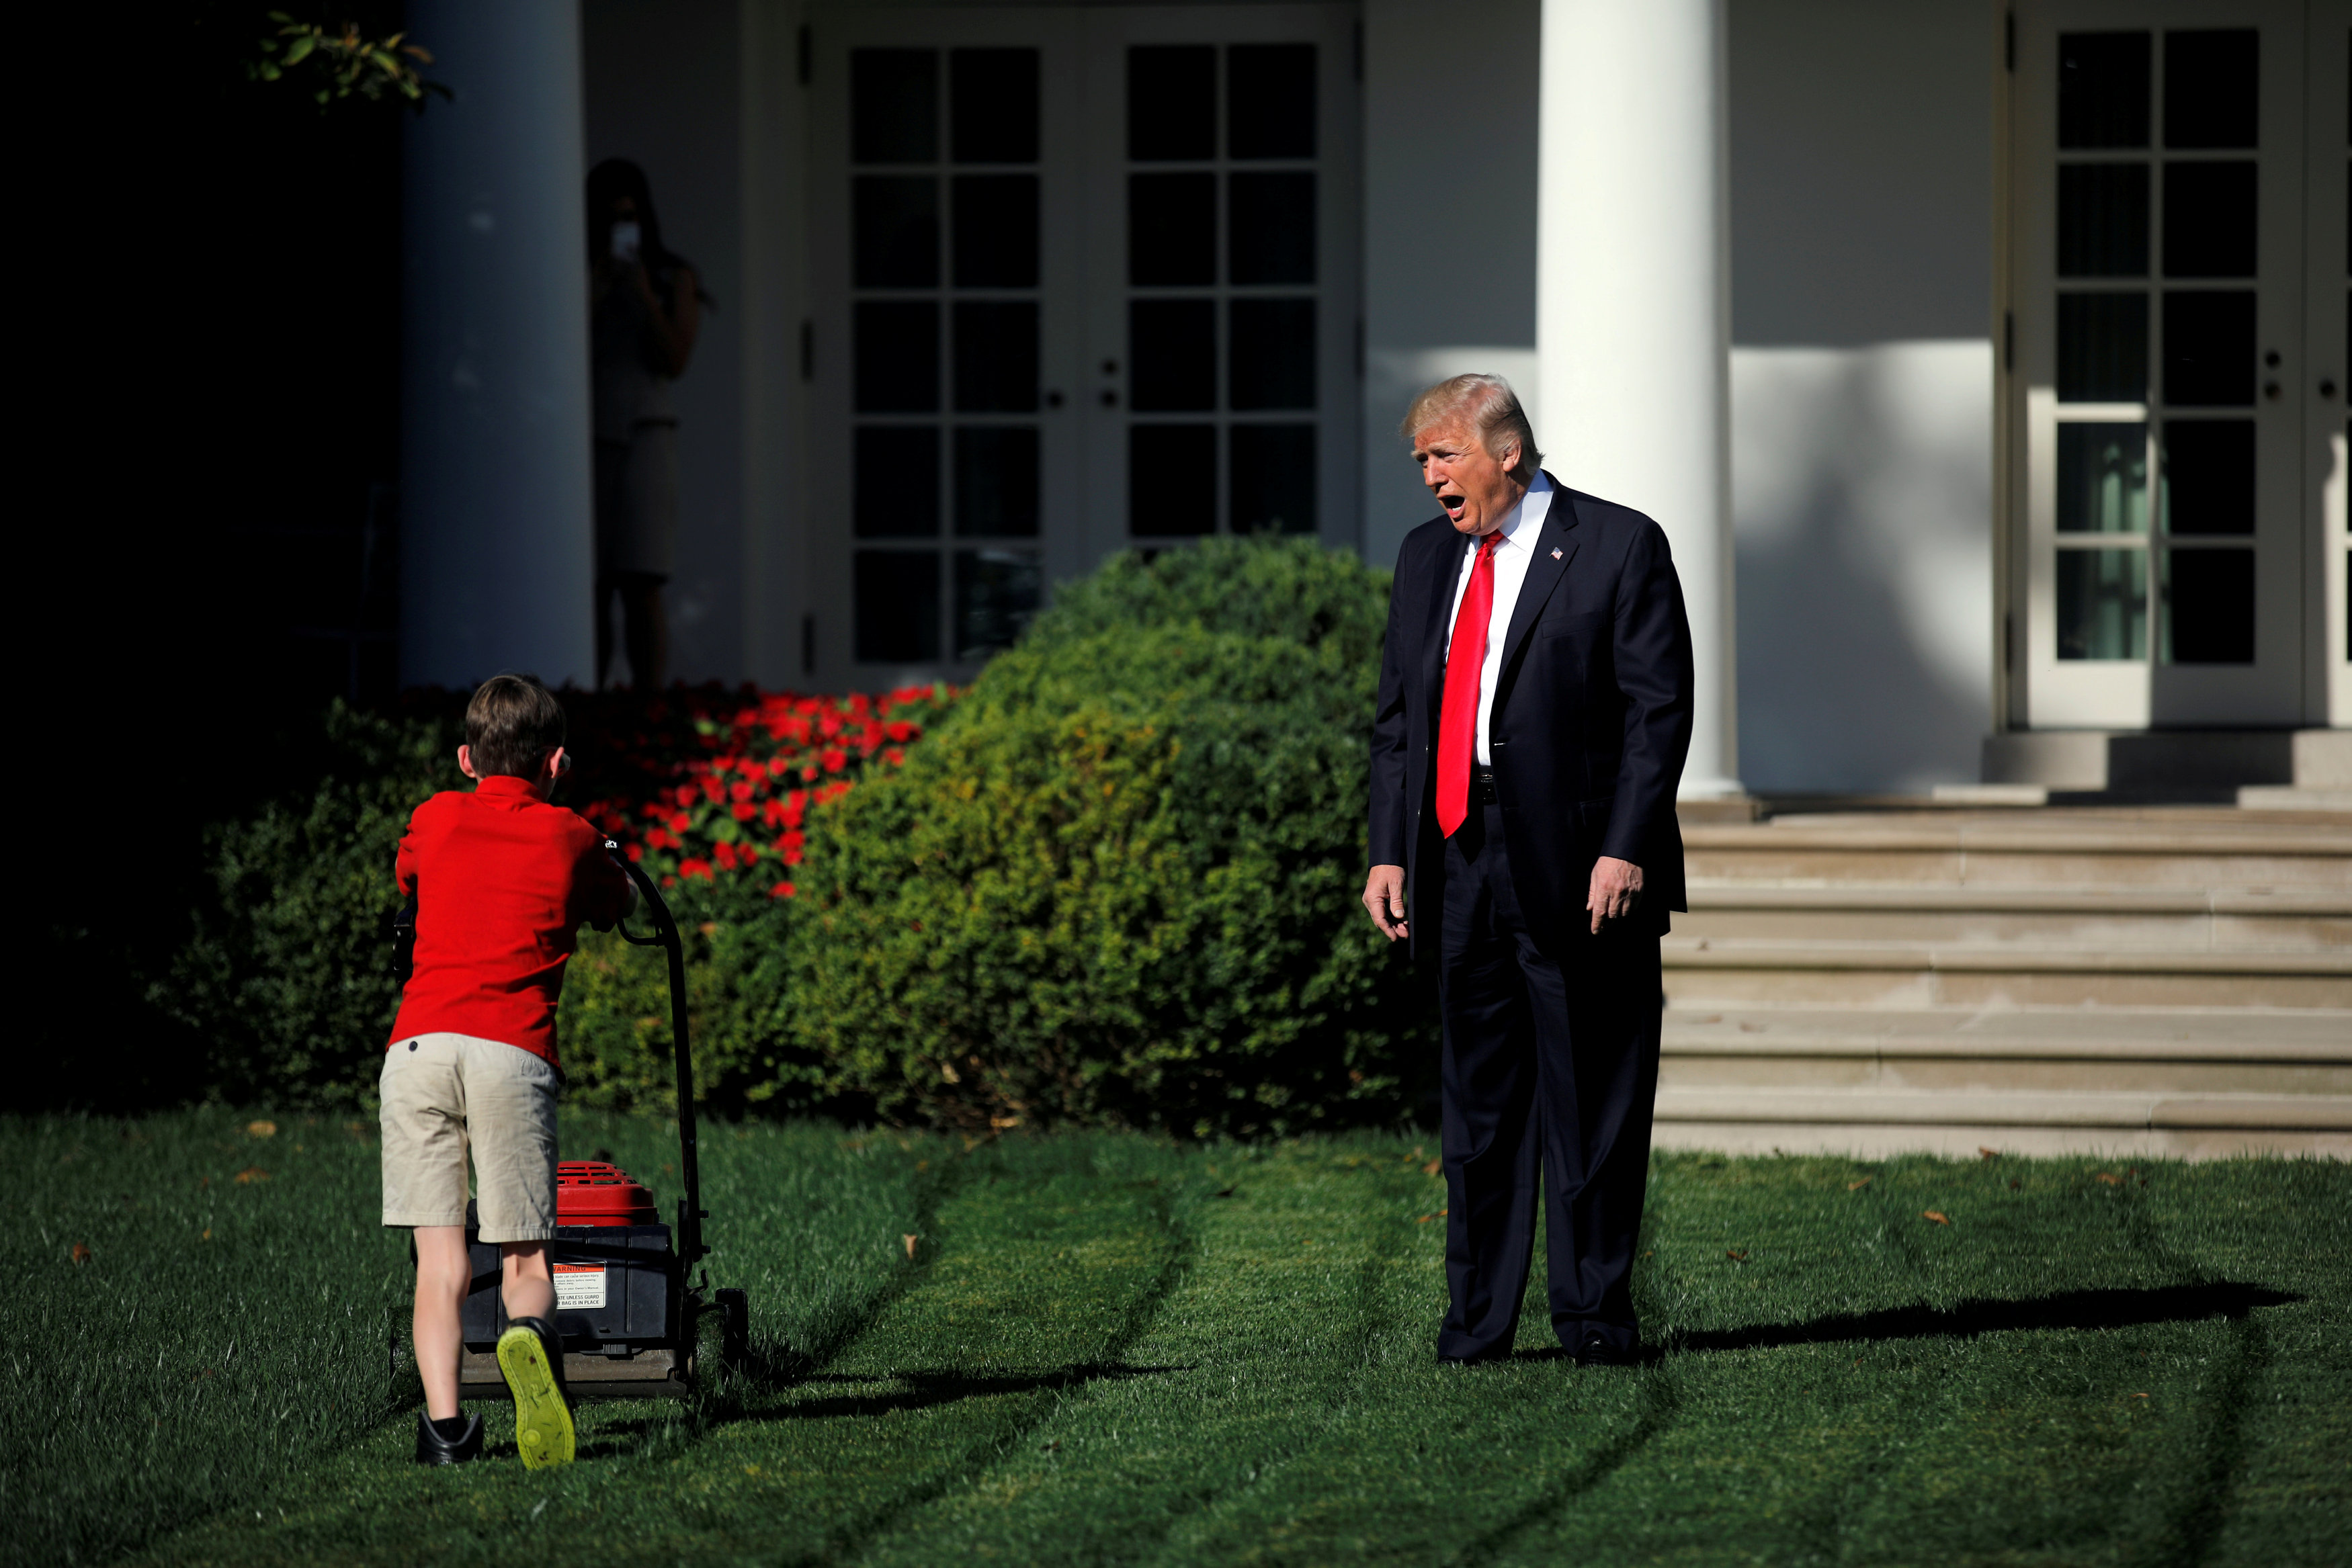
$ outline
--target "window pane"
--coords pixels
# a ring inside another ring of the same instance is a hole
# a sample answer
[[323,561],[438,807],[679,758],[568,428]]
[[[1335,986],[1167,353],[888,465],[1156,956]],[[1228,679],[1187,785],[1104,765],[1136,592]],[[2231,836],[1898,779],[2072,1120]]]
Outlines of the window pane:
[[2255,296],[2252,291],[2168,292],[2164,297],[2164,399],[2174,406],[2248,406],[2254,401],[2255,366]]
[[2059,275],[2063,277],[2142,277],[2147,273],[2149,214],[2148,170],[2144,163],[2063,165],[2059,170]]
[[2252,277],[2256,270],[2257,165],[2251,162],[2167,163],[2164,172],[2164,270],[2174,277]]
[[1037,536],[1039,511],[1039,436],[1034,427],[966,427],[955,432],[955,531],[961,538],[1011,538]]
[[2254,28],[2169,32],[2166,36],[2164,141],[2171,148],[2252,148],[2258,145],[2259,39]]
[[858,427],[854,435],[854,528],[857,538],[933,538],[940,532],[940,431],[932,426]]
[[959,287],[1034,287],[1038,280],[1038,176],[1028,174],[958,176],[952,180],[953,278]]
[[928,162],[937,158],[937,54],[932,50],[862,48],[851,51],[852,161],[863,163]]
[[2147,146],[2151,58],[2149,33],[2063,34],[2059,40],[2059,146],[2065,149],[2132,148]]
[[2058,426],[2056,529],[2062,533],[2146,533],[2147,525],[2147,425],[2139,423],[2063,423]]
[[2061,294],[2058,302],[2058,399],[2063,402],[2143,402],[2147,394],[2147,313],[2146,295],[2129,294]]
[[1139,411],[1204,411],[1215,408],[1215,306],[1211,300],[1136,300],[1129,303],[1130,402]]
[[2174,421],[2164,425],[2162,476],[2166,528],[2172,534],[2251,535],[2255,528],[2255,425],[2249,420]]
[[1229,303],[1232,335],[1230,406],[1236,410],[1311,409],[1316,405],[1316,302],[1311,299],[1235,299]]
[[2063,660],[2140,659],[2146,657],[2146,554],[2138,549],[2062,549],[2056,555],[2058,657]]
[[953,306],[955,407],[960,412],[1034,412],[1038,406],[1038,306],[1033,301],[1003,302],[959,301]]
[[1215,51],[1213,46],[1158,46],[1130,47],[1128,52],[1128,156],[1132,161],[1206,160],[1215,156]]
[[2253,663],[2255,644],[2254,553],[2251,549],[2198,548],[2168,549],[2165,559],[2163,663],[2180,664],[2242,664]]
[[855,306],[855,407],[859,413],[931,413],[939,409],[938,307],[933,301],[866,302]]
[[940,557],[932,550],[885,551],[859,550],[854,559],[855,658],[859,663],[906,664],[935,661],[940,657]]
[[1129,217],[1129,272],[1130,284],[1140,287],[1214,285],[1215,281],[1216,175],[1209,172],[1130,174],[1128,184]]
[[860,288],[929,287],[938,284],[939,223],[937,182],[929,177],[860,176],[853,182],[854,282]]
[[1312,533],[1316,528],[1317,471],[1315,426],[1311,424],[1261,425],[1235,424],[1231,429],[1231,529],[1235,533]]
[[1014,643],[1036,615],[1041,595],[1041,578],[1034,555],[994,550],[961,550],[955,556],[955,643],[958,660],[973,663]]
[[1316,152],[1316,49],[1312,44],[1235,45],[1228,50],[1229,82],[1228,143],[1231,158],[1312,158]]
[[1038,51],[1033,48],[959,48],[950,53],[950,138],[953,160],[958,162],[1036,162],[1039,136]]
[[1309,284],[1316,282],[1317,178],[1313,172],[1236,172],[1229,175],[1229,281],[1235,285]]
[[1136,536],[1184,536],[1215,532],[1216,428],[1209,424],[1160,425],[1130,425],[1129,461],[1130,533]]

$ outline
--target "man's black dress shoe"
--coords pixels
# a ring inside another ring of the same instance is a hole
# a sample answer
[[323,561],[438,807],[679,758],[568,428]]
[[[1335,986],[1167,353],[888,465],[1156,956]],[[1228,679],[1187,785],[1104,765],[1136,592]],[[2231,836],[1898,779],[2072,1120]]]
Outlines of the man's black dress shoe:
[[1633,1357],[1630,1352],[1620,1350],[1610,1343],[1601,1333],[1596,1331],[1588,1333],[1574,1352],[1575,1363],[1581,1367],[1627,1366],[1633,1363]]
[[456,1465],[478,1458],[482,1444],[483,1425],[478,1415],[449,1418],[447,1425],[459,1427],[455,1437],[444,1436],[440,1425],[420,1411],[415,1461],[428,1465]]

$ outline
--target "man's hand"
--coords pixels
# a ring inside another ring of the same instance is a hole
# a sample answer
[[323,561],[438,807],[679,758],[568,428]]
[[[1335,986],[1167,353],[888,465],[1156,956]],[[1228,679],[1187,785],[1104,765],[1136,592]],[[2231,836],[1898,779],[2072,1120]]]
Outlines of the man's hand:
[[1591,934],[1599,936],[1606,920],[1622,919],[1631,915],[1639,905],[1643,883],[1642,868],[1627,861],[1603,856],[1597,861],[1591,875],[1588,901]]
[[1370,869],[1362,900],[1375,925],[1392,942],[1410,935],[1404,915],[1404,868],[1395,865],[1376,865]]

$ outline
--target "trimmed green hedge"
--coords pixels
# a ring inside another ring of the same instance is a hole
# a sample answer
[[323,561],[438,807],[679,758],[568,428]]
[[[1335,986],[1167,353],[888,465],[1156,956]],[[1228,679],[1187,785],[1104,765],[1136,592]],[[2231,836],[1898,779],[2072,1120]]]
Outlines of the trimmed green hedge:
[[[1433,1004],[1362,915],[1367,739],[1386,602],[1385,576],[1307,541],[1210,541],[1150,559],[1124,555],[1076,585],[965,695],[903,692],[877,704],[704,693],[615,706],[615,698],[568,698],[589,813],[665,873],[666,892],[687,933],[698,1092],[720,1110],[821,1111],[936,1123],[1083,1122],[1243,1134],[1400,1117],[1421,1105],[1434,1081]],[[455,787],[456,716],[446,705],[395,716],[334,709],[326,719],[331,767],[316,786],[212,831],[213,894],[152,998],[205,1041],[207,1090],[224,1100],[348,1106],[368,1103],[397,1001],[390,935],[393,854],[410,809],[436,789]],[[667,980],[659,952],[583,932],[559,1016],[569,1097],[618,1109],[672,1102]]]
[[1435,1034],[1428,1001],[1357,904],[1365,864],[1366,754],[1386,599],[1386,577],[1306,541],[1210,541],[1150,560],[1124,555],[1062,595],[1020,647],[999,657],[908,767],[816,811],[788,946],[790,1004],[779,1018],[836,1092],[864,1092],[891,1117],[969,1123],[1021,1119],[1156,1124],[1206,1135],[1394,1118],[1418,1103],[1433,1076]]

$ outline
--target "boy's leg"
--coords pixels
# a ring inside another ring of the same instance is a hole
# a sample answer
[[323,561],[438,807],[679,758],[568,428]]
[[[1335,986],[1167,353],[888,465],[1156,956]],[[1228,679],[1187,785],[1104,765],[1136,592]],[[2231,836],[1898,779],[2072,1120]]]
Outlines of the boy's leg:
[[458,1037],[432,1033],[393,1044],[380,1076],[383,1225],[413,1230],[418,1269],[412,1337],[427,1395],[429,1416],[446,1417],[457,1415],[461,1308],[471,1273],[464,1243],[467,1143],[465,1088],[458,1068]]
[[539,1318],[553,1321],[555,1302],[547,1243],[535,1241],[508,1243],[502,1246],[502,1300],[509,1319]]
[[459,1369],[462,1352],[461,1312],[470,1281],[470,1262],[461,1226],[419,1226],[414,1232],[418,1260],[413,1319],[413,1342],[425,1394],[428,1416],[438,1421],[459,1414]]
[[546,1061],[512,1046],[469,1040],[466,1057],[470,1130],[475,1148],[479,1236],[502,1248],[502,1293],[510,1324],[499,1339],[498,1361],[514,1400],[517,1445],[527,1469],[570,1462],[577,1451],[547,1255],[556,1222],[556,1073]]

